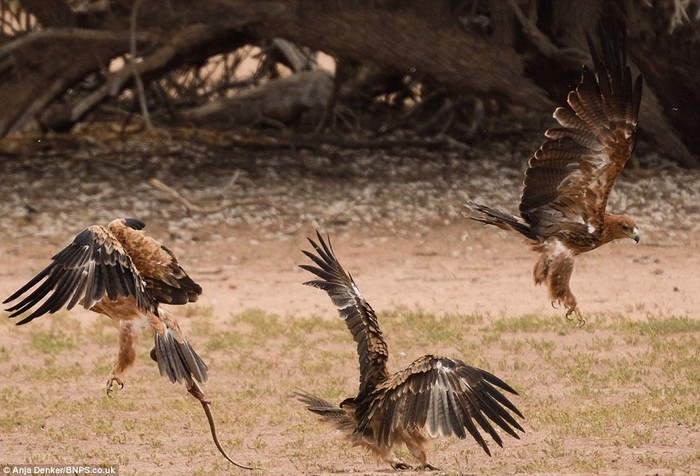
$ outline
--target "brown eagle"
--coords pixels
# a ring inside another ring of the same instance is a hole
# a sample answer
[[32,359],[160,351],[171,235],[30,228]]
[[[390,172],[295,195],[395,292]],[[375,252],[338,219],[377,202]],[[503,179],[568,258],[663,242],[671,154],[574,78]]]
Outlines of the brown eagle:
[[107,394],[111,395],[115,384],[123,388],[122,374],[135,360],[136,325],[141,321],[145,321],[156,342],[150,356],[158,363],[160,373],[174,382],[185,382],[189,390],[193,388],[195,379],[200,382],[206,381],[208,368],[183,336],[179,326],[159,304],[183,304],[196,301],[203,290],[180,266],[173,252],[141,231],[146,225],[135,217],[113,220],[107,227],[93,225],[79,233],[71,243],[52,258],[53,262],[3,302],[7,303],[23,298],[7,310],[12,318],[31,311],[18,325],[25,324],[47,313],[53,313],[65,307],[69,310],[79,304],[85,308],[112,318],[120,323],[119,353],[106,384]]
[[553,115],[560,125],[545,132],[547,139],[529,162],[524,181],[524,188],[519,208],[520,218],[472,201],[466,204],[468,218],[515,232],[525,237],[540,256],[533,270],[535,284],[546,283],[553,303],[565,306],[567,319],[573,314],[579,325],[584,322],[569,284],[574,264],[574,256],[597,248],[613,240],[627,237],[639,242],[640,236],[634,220],[629,216],[613,214],[606,211],[607,200],[615,180],[633,153],[642,89],[641,74],[633,83],[631,72],[626,60],[624,26],[617,35],[610,35],[601,27],[599,33],[603,57],[598,54],[589,36],[588,41],[596,74],[583,65],[581,79],[575,90],[570,92],[567,99],[569,108],[558,107]]
[[205,412],[215,446],[230,463],[245,469],[254,469],[232,460],[219,442],[210,405],[199,384],[207,380],[208,368],[184,337],[178,325],[160,304],[184,304],[197,301],[202,291],[201,286],[192,280],[180,265],[176,256],[171,250],[143,232],[146,224],[135,218],[123,218],[112,221],[107,227],[93,225],[79,233],[70,244],[51,258],[53,262],[3,302],[8,303],[22,299],[7,309],[10,319],[31,311],[18,325],[25,324],[47,313],[51,314],[65,307],[69,310],[79,304],[86,309],[108,316],[120,323],[119,353],[106,384],[107,395],[111,396],[116,383],[119,389],[123,388],[122,374],[135,360],[136,327],[145,322],[156,343],[149,355],[157,362],[160,374],[169,378],[171,382],[184,382],[189,393],[200,402]]
[[353,280],[336,259],[330,243],[326,243],[317,231],[318,243],[308,239],[317,253],[302,251],[317,265],[299,265],[320,278],[304,283],[326,291],[352,334],[357,346],[360,368],[360,384],[357,396],[346,399],[338,406],[303,391],[296,391],[295,396],[324,421],[330,423],[355,445],[364,447],[397,470],[410,468],[395,456],[393,448],[402,442],[420,462],[423,469],[436,469],[427,462],[427,443],[431,437],[455,435],[460,438],[473,437],[489,456],[490,451],[478,428],[489,434],[498,445],[502,447],[502,441],[493,424],[514,437],[519,438],[515,430],[525,431],[508,410],[522,418],[522,414],[498,388],[514,394],[518,393],[499,378],[486,371],[472,367],[457,359],[428,355],[421,357],[402,370],[392,375],[387,368],[388,352],[375,312],[364,298]]

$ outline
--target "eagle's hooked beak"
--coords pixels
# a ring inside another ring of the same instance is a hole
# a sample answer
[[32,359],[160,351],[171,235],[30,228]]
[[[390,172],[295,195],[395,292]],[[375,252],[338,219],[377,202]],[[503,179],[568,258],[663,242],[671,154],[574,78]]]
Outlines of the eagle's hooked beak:
[[639,243],[640,239],[640,235],[639,231],[637,227],[634,227],[630,234],[630,238],[631,238],[637,243]]

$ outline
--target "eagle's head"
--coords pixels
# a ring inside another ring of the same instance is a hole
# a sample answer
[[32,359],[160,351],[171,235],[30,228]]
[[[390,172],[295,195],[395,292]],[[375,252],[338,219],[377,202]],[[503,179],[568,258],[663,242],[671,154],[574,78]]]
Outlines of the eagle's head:
[[637,243],[640,241],[640,233],[633,218],[625,215],[611,215],[612,220],[605,224],[609,227],[611,234],[611,239],[631,238]]

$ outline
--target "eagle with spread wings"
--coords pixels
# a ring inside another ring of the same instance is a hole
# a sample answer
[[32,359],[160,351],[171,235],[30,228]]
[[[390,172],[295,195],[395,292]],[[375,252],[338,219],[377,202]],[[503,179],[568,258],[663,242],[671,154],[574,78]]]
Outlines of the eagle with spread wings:
[[432,355],[420,357],[406,368],[392,375],[387,369],[388,351],[375,312],[362,295],[352,278],[339,263],[330,244],[317,232],[318,243],[308,239],[316,253],[302,251],[316,265],[299,265],[319,278],[305,283],[327,292],[356,342],[360,368],[360,383],[357,396],[346,399],[338,406],[299,389],[295,395],[312,412],[331,424],[355,445],[365,448],[396,469],[409,469],[408,465],[400,461],[394,453],[394,446],[404,443],[425,469],[436,469],[427,461],[427,444],[430,438],[454,435],[462,439],[470,435],[489,456],[490,451],[479,429],[489,434],[498,445],[502,447],[502,439],[494,427],[498,427],[515,438],[520,438],[516,430],[524,431],[512,414],[522,417],[521,412],[500,390],[518,395],[513,388],[491,373],[468,365],[460,360]]
[[580,83],[567,97],[569,108],[559,106],[553,114],[559,125],[544,132],[547,139],[529,162],[524,181],[524,188],[519,208],[520,218],[475,202],[466,203],[466,217],[514,232],[526,238],[540,256],[533,270],[535,284],[546,283],[553,304],[557,303],[566,307],[566,317],[575,316],[579,325],[585,323],[569,285],[576,255],[593,250],[613,240],[630,238],[638,243],[640,235],[634,219],[628,216],[606,212],[607,201],[615,180],[631,156],[634,148],[642,90],[642,78],[639,74],[634,81],[626,59],[624,27],[612,34],[599,26],[602,57],[594,46],[591,37],[587,37],[596,74],[583,65]]
[[77,305],[112,318],[120,324],[119,348],[118,356],[106,384],[107,395],[111,396],[115,389],[123,388],[122,374],[134,363],[137,326],[144,322],[155,340],[150,355],[157,363],[160,373],[174,383],[184,383],[187,389],[203,406],[215,445],[222,455],[234,465],[247,469],[252,469],[231,459],[219,442],[209,404],[199,384],[207,380],[208,368],[183,335],[181,329],[161,304],[181,305],[197,301],[202,289],[183,269],[172,251],[142,231],[146,224],[135,218],[115,219],[106,226],[93,225],[79,233],[69,245],[52,257],[51,263],[28,282],[5,300],[4,304],[18,301],[7,309],[10,319],[29,312],[17,325],[23,325],[47,313],[52,314],[64,308],[70,310]]
[[3,302],[20,301],[6,309],[13,318],[30,311],[17,325],[23,325],[47,313],[54,313],[65,307],[69,310],[78,305],[116,320],[120,325],[119,348],[118,356],[107,381],[106,390],[110,397],[116,386],[123,388],[122,374],[135,360],[136,323],[145,321],[156,342],[150,356],[158,363],[160,373],[174,382],[185,382],[190,389],[194,386],[194,379],[203,383],[207,378],[207,367],[184,337],[178,325],[159,304],[183,304],[196,301],[203,290],[181,267],[174,253],[154,239],[143,233],[144,223],[135,217],[113,220],[108,226],[93,225],[79,233],[71,243],[52,258],[53,262]]

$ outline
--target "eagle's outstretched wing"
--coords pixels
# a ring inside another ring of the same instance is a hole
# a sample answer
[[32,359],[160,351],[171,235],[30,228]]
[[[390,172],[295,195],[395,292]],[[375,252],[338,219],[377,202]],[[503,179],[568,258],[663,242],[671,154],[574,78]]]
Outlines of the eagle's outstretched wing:
[[392,445],[391,437],[398,430],[421,429],[432,437],[454,435],[460,438],[466,438],[468,433],[476,440],[486,453],[490,455],[490,451],[478,428],[489,434],[498,445],[502,447],[502,441],[493,424],[519,440],[516,430],[525,432],[510,412],[522,418],[521,412],[498,388],[517,395],[516,391],[500,379],[489,372],[469,366],[459,360],[426,355],[415,361],[404,370],[397,373],[375,391],[372,398],[367,399],[367,405],[358,407],[358,424],[357,431],[361,432],[369,426],[373,426],[372,419],[380,418],[378,438],[380,446]]
[[143,222],[134,218],[126,218],[112,221],[108,226],[109,230],[119,241],[128,255],[130,256],[143,279],[147,290],[159,303],[168,304],[184,304],[197,301],[202,292],[201,286],[192,280],[180,265],[174,253],[160,242],[140,231],[146,226]]
[[82,300],[83,305],[87,310],[105,298],[115,302],[119,296],[126,297],[133,296],[139,309],[157,314],[157,305],[146,291],[141,276],[128,255],[114,235],[107,229],[98,225],[94,225],[79,233],[71,243],[52,258],[53,262],[3,302],[8,303],[16,300],[36,286],[34,290],[17,303],[5,310],[11,313],[9,317],[15,317],[34,308],[30,314],[17,324],[24,324],[46,313],[53,313],[64,307],[71,309]]
[[360,367],[360,386],[359,395],[363,395],[374,388],[388,377],[386,366],[388,355],[387,347],[383,337],[374,311],[364,298],[351,277],[342,267],[335,257],[330,242],[326,243],[317,230],[318,244],[311,239],[309,241],[315,250],[317,254],[307,251],[302,252],[318,266],[306,265],[299,266],[321,278],[304,283],[321,289],[327,292],[342,318],[351,332],[357,345]]
[[616,178],[633,152],[642,90],[641,74],[632,84],[631,70],[626,63],[624,28],[611,37],[603,28],[599,28],[599,35],[602,46],[602,60],[588,38],[594,64],[595,76],[587,67],[583,67],[581,81],[575,90],[570,92],[567,99],[570,108],[558,107],[553,115],[562,127],[550,128],[545,134],[548,139],[529,161],[519,213],[540,236],[547,236],[563,229],[577,230],[600,236],[603,229],[603,219],[609,194]]

